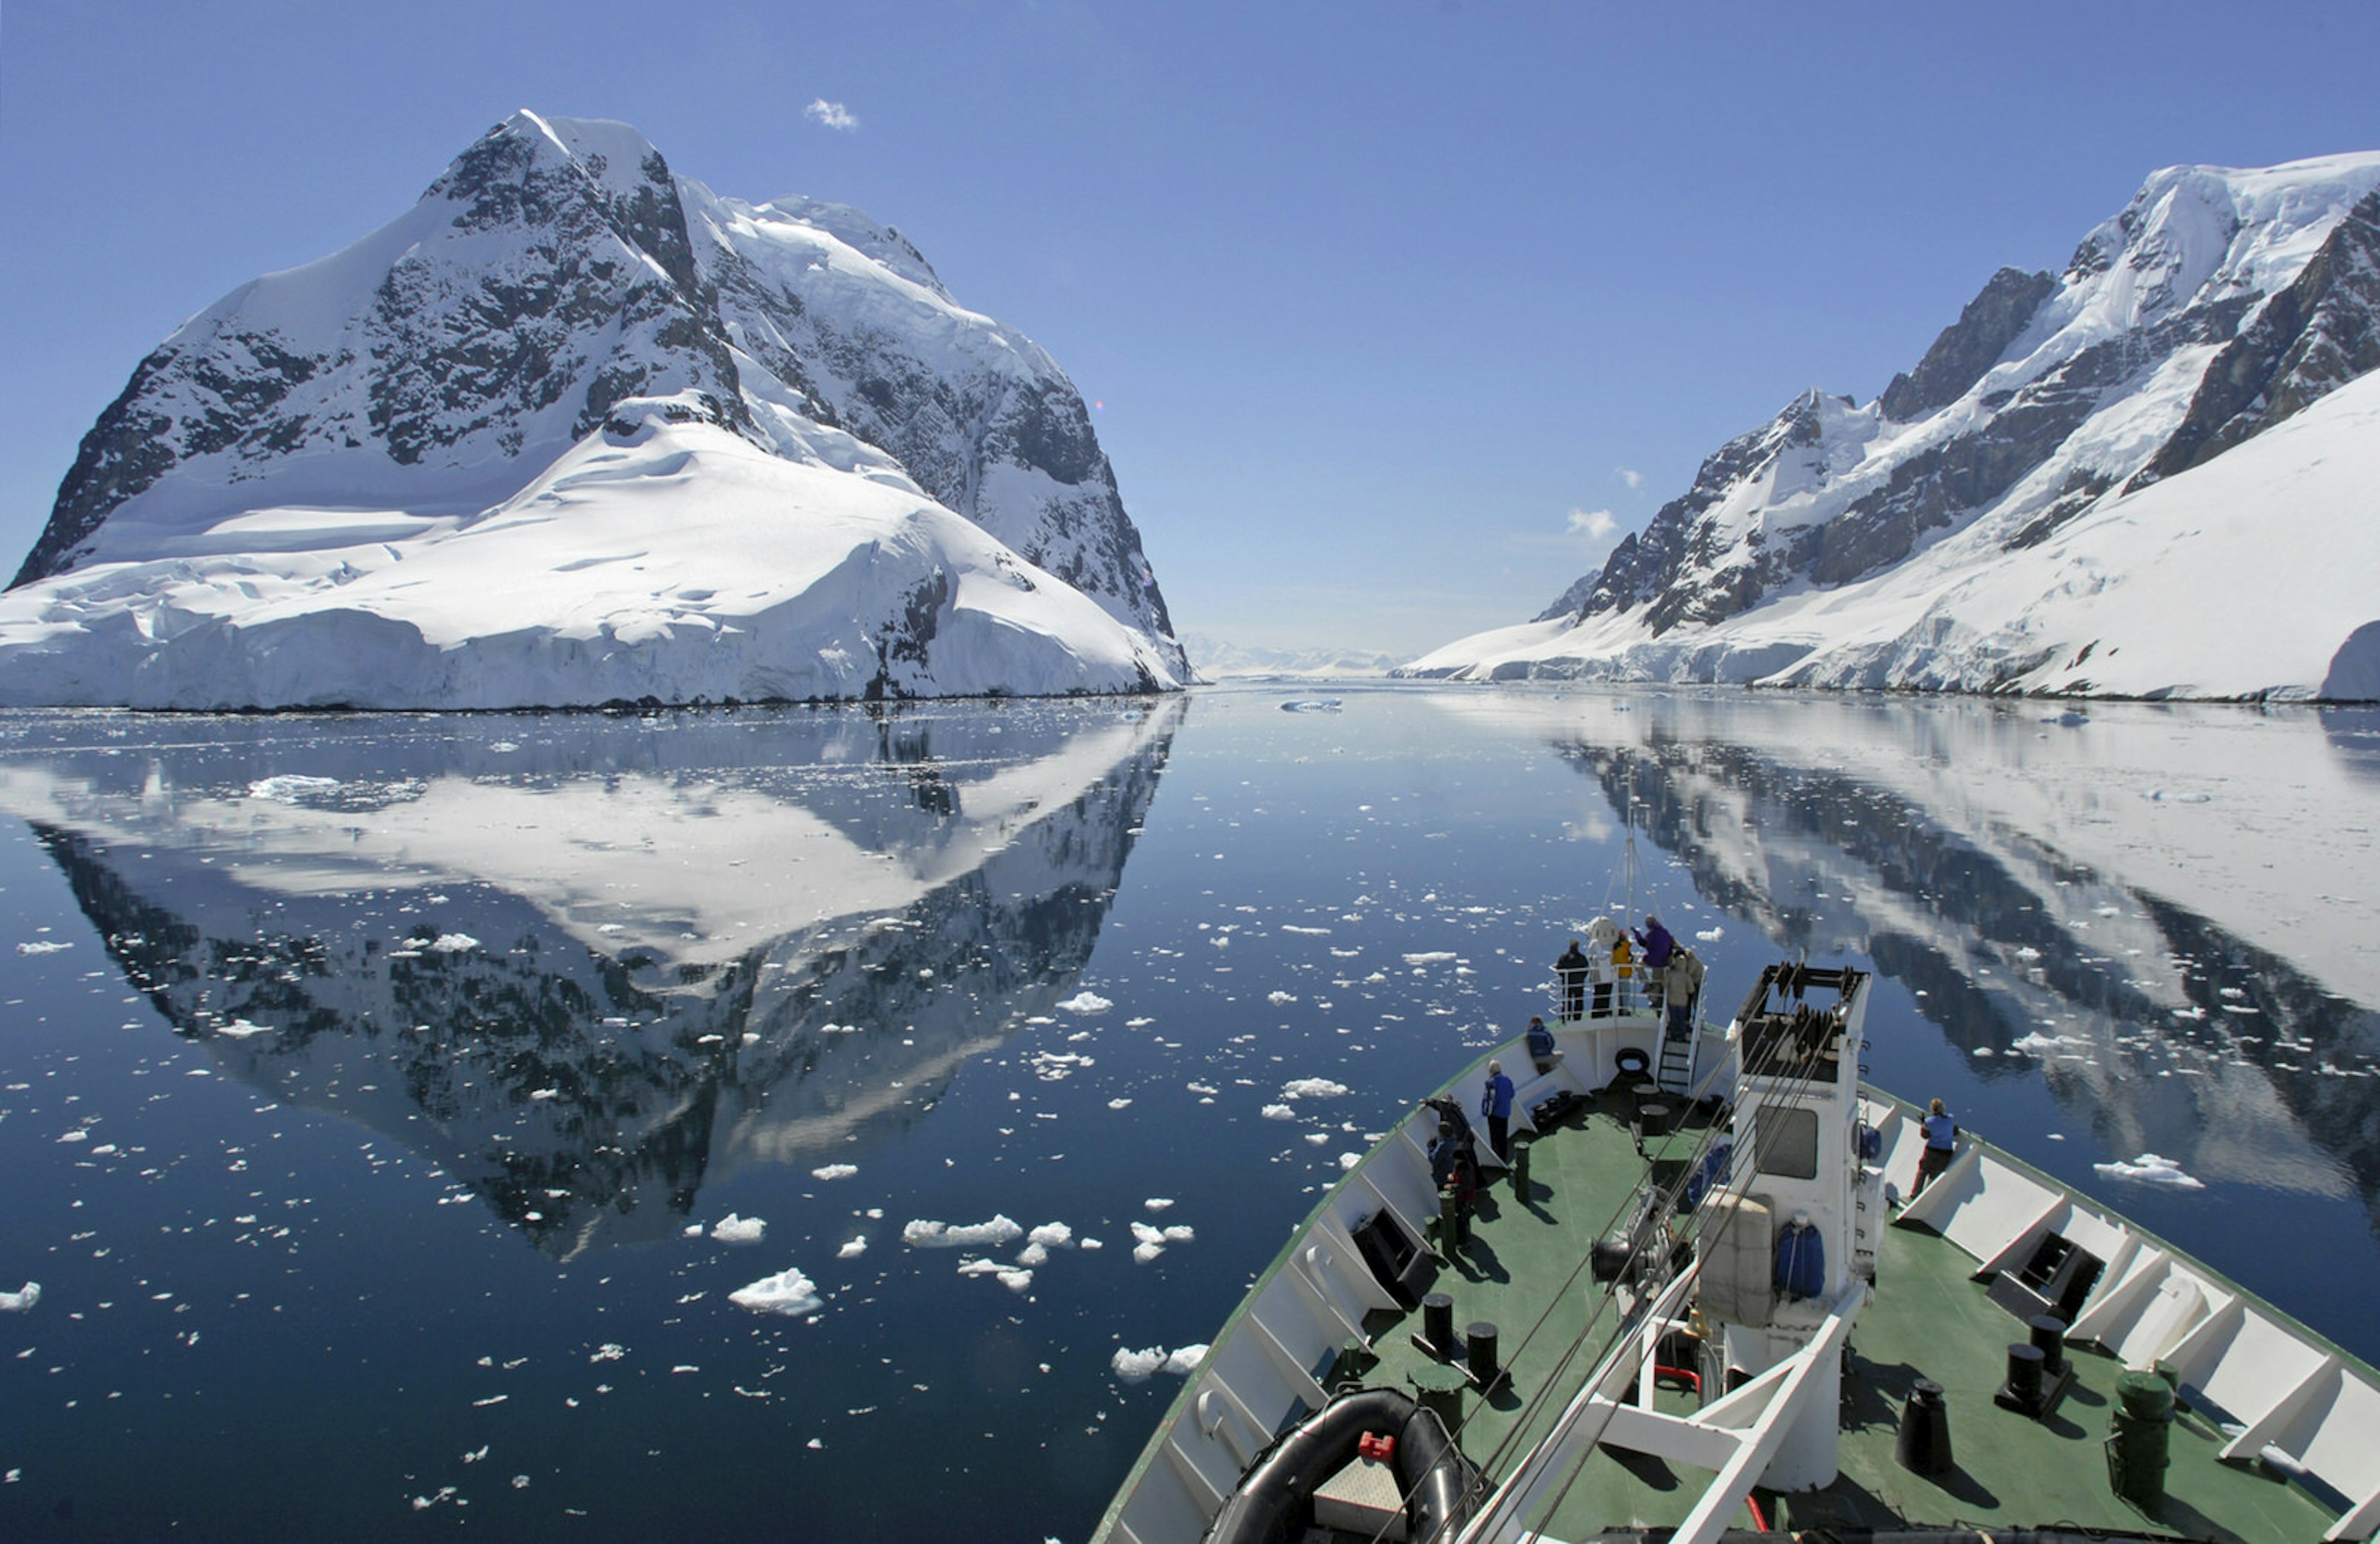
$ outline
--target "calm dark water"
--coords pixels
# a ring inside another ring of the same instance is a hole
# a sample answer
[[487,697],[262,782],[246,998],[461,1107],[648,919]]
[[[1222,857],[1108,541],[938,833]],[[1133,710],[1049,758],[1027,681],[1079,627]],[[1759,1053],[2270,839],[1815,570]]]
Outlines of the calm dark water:
[[[225,719],[24,713],[0,718],[0,1291],[39,1282],[39,1301],[0,1319],[0,1537],[611,1538],[713,1530],[780,1538],[1084,1538],[1177,1384],[1134,1359],[1204,1342],[1348,1154],[1532,1009],[1568,932],[1609,906],[1633,792],[1647,901],[1705,950],[1721,1000],[1781,951],[1876,966],[1870,1077],[1909,1097],[1945,1096],[1971,1127],[2114,1204],[2368,1358],[2380,1356],[2379,1188],[2380,720],[2371,714],[1848,700],[1730,694],[1483,692],[1376,687],[1222,688],[1164,703],[1023,703],[668,715]],[[2095,1168],[2151,1151],[2178,1161],[2204,1188],[2145,1185]],[[771,1278],[813,1312],[756,1310],[730,1295]],[[757,1242],[713,1235],[729,1216],[763,1223]]]

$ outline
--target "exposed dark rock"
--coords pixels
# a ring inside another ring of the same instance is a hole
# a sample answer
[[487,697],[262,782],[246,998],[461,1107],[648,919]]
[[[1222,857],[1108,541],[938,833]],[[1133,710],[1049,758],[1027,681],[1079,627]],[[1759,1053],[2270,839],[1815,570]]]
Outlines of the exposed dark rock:
[[1963,309],[1958,322],[1943,330],[1914,371],[1893,377],[1878,402],[1887,418],[1906,422],[1957,400],[1974,385],[2024,330],[2043,302],[2057,287],[2057,279],[2047,272],[2028,273],[2004,266]]
[[2182,424],[2130,483],[2129,492],[2202,464],[2295,413],[2351,379],[2380,368],[2380,190],[2374,191],[2350,209],[2293,283],[2275,294],[2206,370]]

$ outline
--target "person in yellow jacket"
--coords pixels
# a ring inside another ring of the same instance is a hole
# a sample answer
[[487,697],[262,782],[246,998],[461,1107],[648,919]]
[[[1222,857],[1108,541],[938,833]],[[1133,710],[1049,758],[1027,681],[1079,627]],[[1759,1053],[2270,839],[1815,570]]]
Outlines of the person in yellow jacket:
[[1615,1007],[1623,1013],[1630,1008],[1633,990],[1633,958],[1632,942],[1623,930],[1613,943],[1611,957],[1616,988]]

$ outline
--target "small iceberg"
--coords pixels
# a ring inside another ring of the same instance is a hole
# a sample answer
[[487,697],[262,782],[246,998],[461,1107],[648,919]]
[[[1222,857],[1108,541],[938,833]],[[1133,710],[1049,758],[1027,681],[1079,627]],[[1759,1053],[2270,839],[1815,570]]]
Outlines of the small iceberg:
[[766,1225],[764,1220],[758,1218],[743,1218],[731,1211],[710,1229],[710,1237],[719,1242],[734,1245],[756,1244],[762,1241]]
[[936,1220],[914,1220],[904,1225],[903,1242],[913,1247],[996,1247],[1025,1235],[1026,1229],[1003,1214],[996,1214],[991,1220],[979,1223],[954,1226]]
[[1206,1343],[1178,1347],[1170,1352],[1160,1345],[1138,1350],[1119,1347],[1111,1358],[1111,1370],[1119,1380],[1128,1383],[1141,1383],[1160,1371],[1185,1377],[1196,1369],[1209,1348]]
[[763,1278],[729,1294],[729,1302],[753,1311],[800,1317],[811,1316],[824,1307],[813,1282],[796,1268],[789,1267],[781,1272]]
[[2095,1171],[2104,1176],[2162,1185],[2180,1190],[2203,1190],[2204,1183],[2185,1173],[2178,1162],[2151,1152],[2143,1152],[2131,1161],[2100,1162],[2093,1164]]

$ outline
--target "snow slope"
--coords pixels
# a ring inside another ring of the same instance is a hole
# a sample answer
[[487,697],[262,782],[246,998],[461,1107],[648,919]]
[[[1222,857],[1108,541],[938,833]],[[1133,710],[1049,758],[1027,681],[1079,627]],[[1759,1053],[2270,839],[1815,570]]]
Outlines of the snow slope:
[[45,531],[0,605],[0,704],[444,707],[1163,689],[1189,678],[1160,596],[1075,388],[1030,340],[956,304],[907,241],[853,210],[804,199],[747,206],[679,178],[633,128],[521,113],[468,150],[404,216],[332,258],[251,282],[194,318],[146,360],[86,439]]
[[2062,276],[2002,269],[1914,369],[1866,405],[1813,391],[1706,460],[1693,487],[1532,623],[1459,639],[1400,674],[1486,680],[1537,675],[2220,698],[2371,695],[2379,663],[2380,492],[2370,372],[2380,368],[2380,153],[2247,171],[2179,167],[2155,175],[2124,212],[2087,237]]

